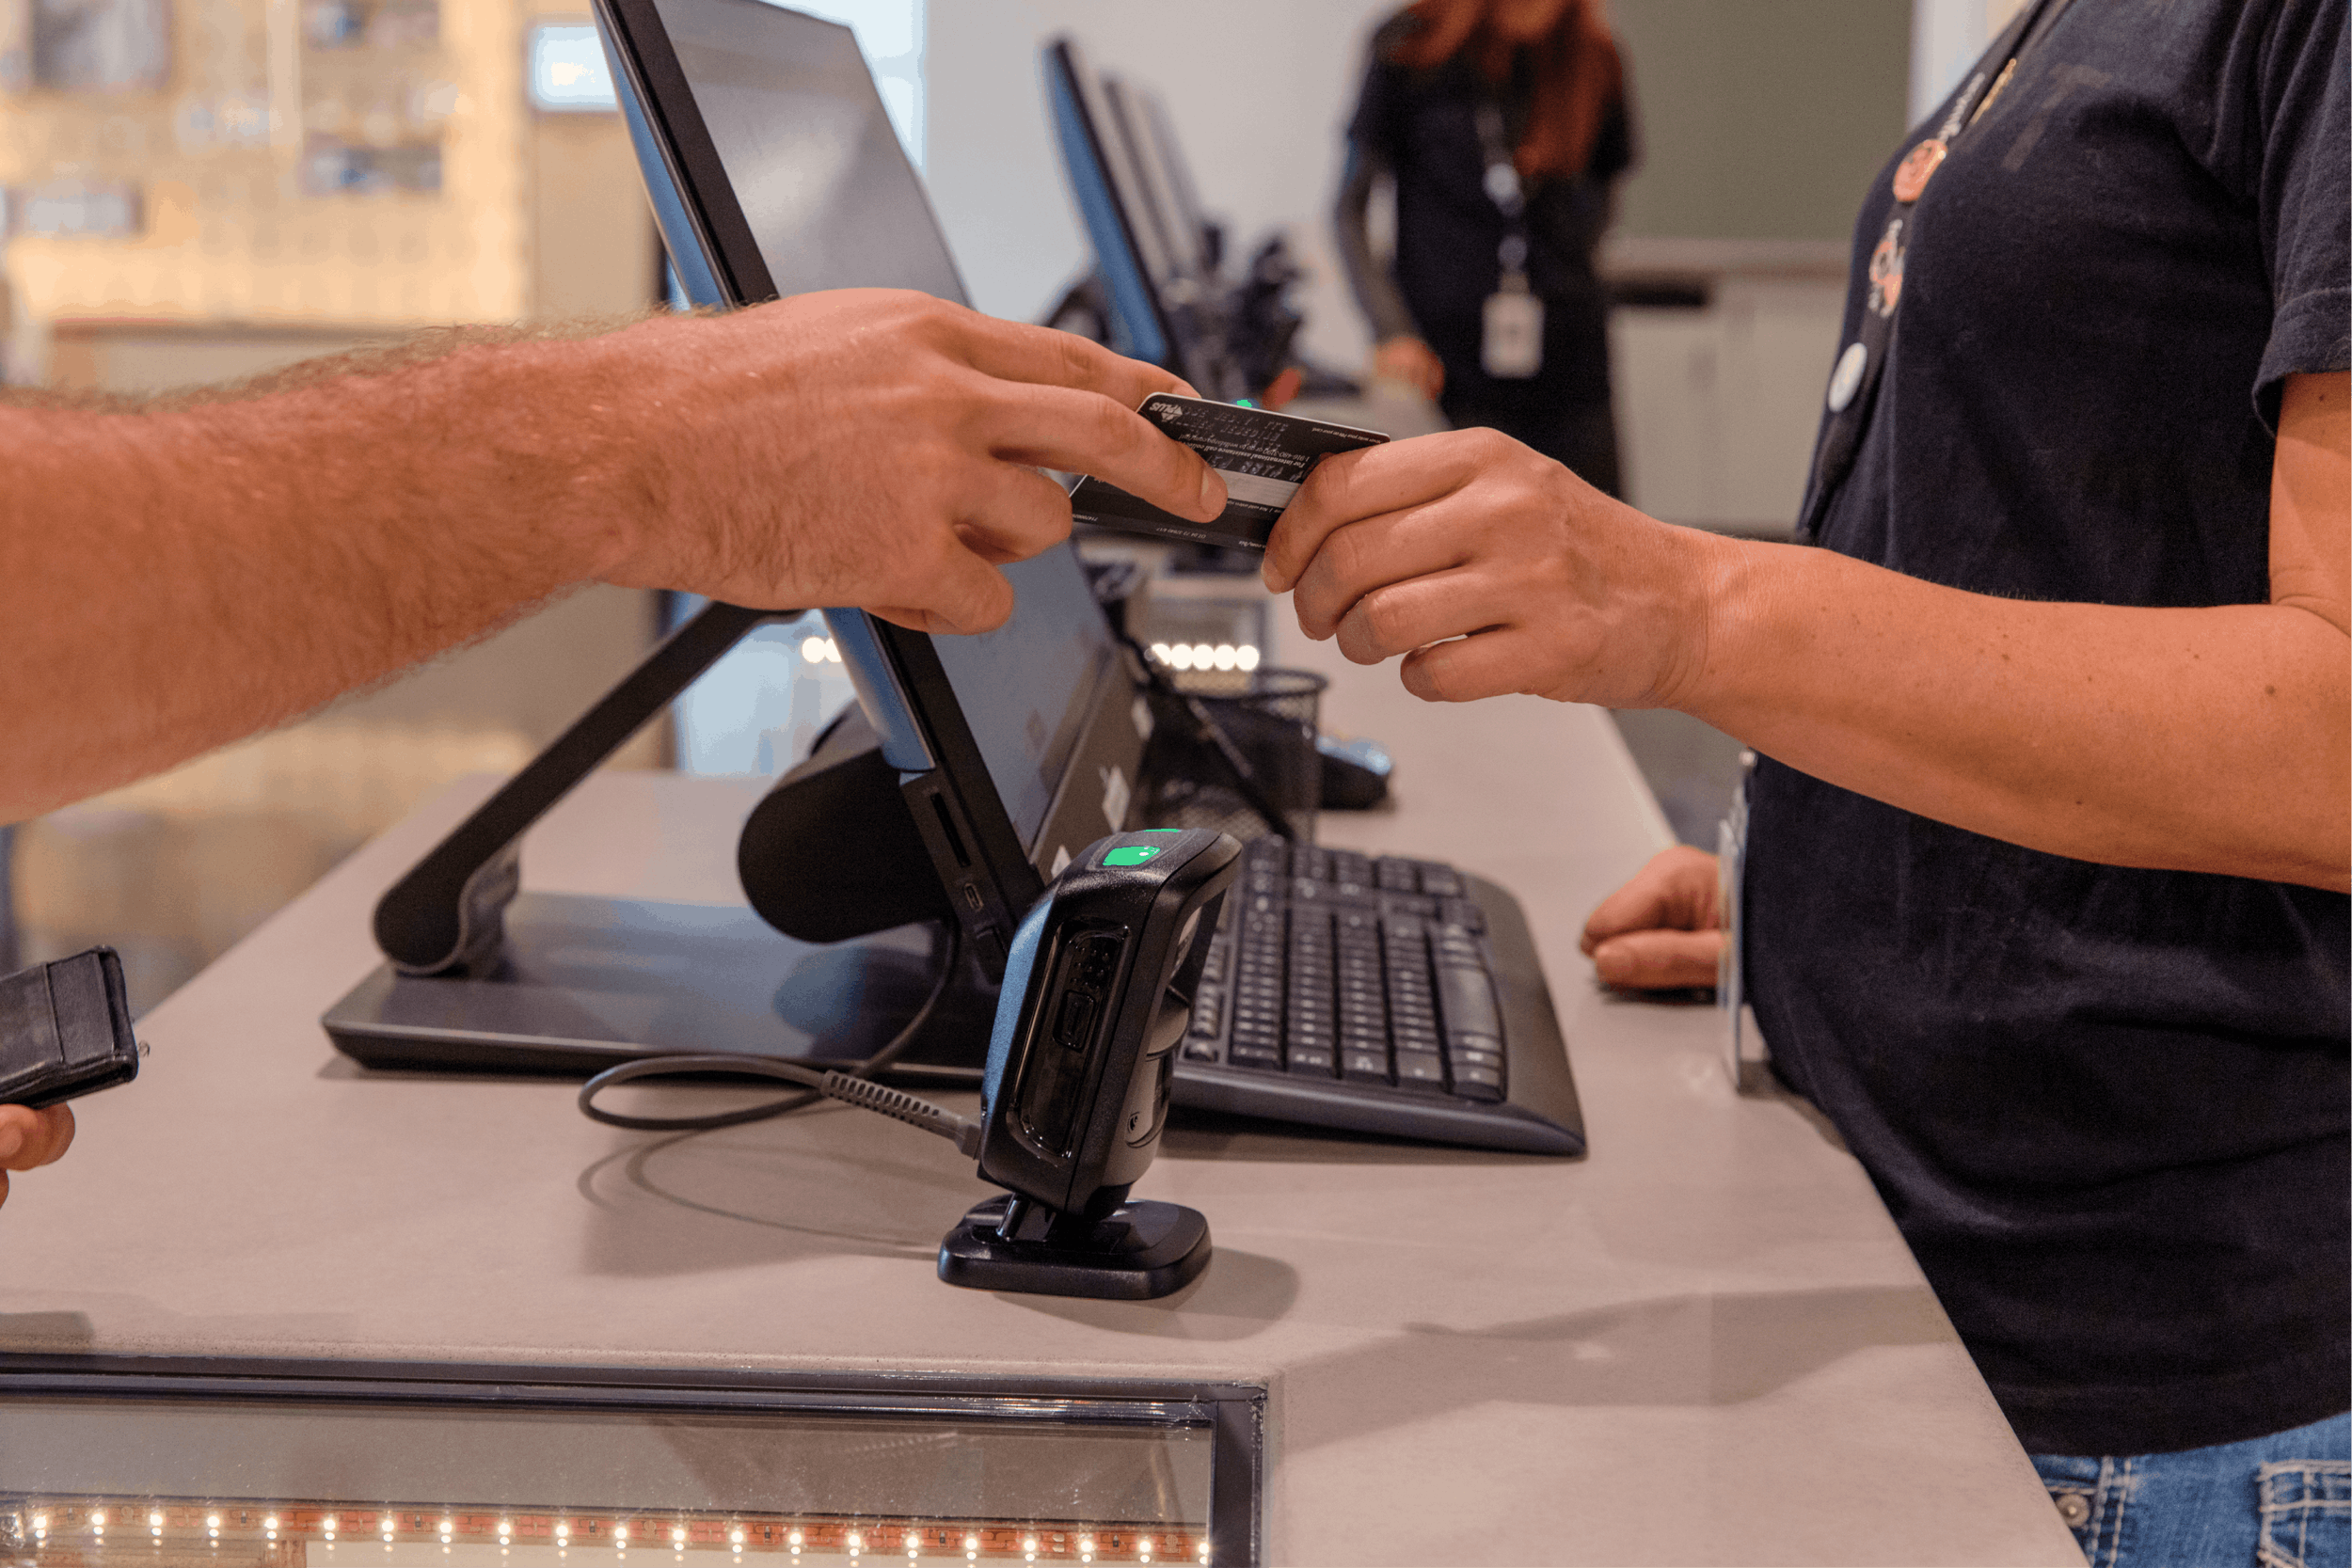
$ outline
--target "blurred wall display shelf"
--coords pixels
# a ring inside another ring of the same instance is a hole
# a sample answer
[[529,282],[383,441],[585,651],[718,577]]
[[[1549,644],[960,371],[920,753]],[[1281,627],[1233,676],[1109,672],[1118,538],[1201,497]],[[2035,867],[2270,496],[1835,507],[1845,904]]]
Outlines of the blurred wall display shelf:
[[[0,0],[0,182],[10,193],[9,268],[21,309],[36,318],[106,317],[245,323],[326,322],[356,327],[514,320],[532,313],[530,126],[523,81],[527,10],[514,0]],[[612,242],[637,254],[645,244],[635,224],[618,224]]]

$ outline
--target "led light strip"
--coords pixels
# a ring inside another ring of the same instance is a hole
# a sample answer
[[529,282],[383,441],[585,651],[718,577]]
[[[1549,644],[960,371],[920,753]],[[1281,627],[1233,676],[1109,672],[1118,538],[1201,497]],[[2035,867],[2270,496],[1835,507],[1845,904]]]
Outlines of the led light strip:
[[[33,1561],[87,1562],[103,1557],[153,1562],[158,1553],[202,1547],[210,1563],[368,1563],[368,1546],[439,1546],[445,1556],[463,1545],[468,1562],[511,1560],[517,1548],[564,1560],[626,1562],[634,1549],[643,1560],[724,1553],[739,1563],[748,1551],[796,1563],[876,1561],[902,1555],[907,1561],[1207,1564],[1210,1544],[1198,1529],[1100,1522],[885,1521],[857,1517],[649,1512],[556,1513],[441,1507],[91,1498],[0,1500],[0,1548],[31,1546]],[[322,1550],[294,1551],[296,1543],[313,1544]],[[495,1545],[499,1560],[475,1549]]]

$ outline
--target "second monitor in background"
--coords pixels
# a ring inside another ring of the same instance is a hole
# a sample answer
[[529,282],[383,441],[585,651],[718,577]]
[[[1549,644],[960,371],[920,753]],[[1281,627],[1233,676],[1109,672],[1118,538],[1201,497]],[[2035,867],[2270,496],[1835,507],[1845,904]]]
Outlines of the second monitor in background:
[[1049,113],[1071,190],[1093,251],[1106,341],[1119,352],[1164,365],[1211,398],[1231,403],[1258,397],[1287,364],[1299,319],[1282,297],[1296,274],[1275,240],[1263,249],[1243,278],[1229,281],[1220,271],[1222,242],[1206,219],[1165,109],[1147,89],[1093,72],[1078,42],[1066,37],[1048,44],[1042,62]]

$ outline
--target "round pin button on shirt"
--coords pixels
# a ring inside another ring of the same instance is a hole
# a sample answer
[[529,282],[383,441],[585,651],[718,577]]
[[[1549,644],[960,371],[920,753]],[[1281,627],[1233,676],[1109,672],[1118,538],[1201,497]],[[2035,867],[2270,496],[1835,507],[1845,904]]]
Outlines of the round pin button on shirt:
[[1836,362],[1828,385],[1826,403],[1828,410],[1834,414],[1842,413],[1851,403],[1861,385],[1868,357],[1866,345],[1858,341],[1849,344]]

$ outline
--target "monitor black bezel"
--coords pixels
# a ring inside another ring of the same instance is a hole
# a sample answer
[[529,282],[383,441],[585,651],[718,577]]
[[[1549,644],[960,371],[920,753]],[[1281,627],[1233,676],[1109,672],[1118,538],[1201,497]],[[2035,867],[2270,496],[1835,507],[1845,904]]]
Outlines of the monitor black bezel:
[[931,638],[858,611],[830,611],[858,615],[885,664],[884,691],[868,693],[872,681],[860,683],[860,702],[894,705],[907,718],[927,754],[928,769],[902,772],[902,783],[915,824],[983,973],[993,982],[1000,979],[1010,934],[1060,865],[1037,863],[1057,848],[1073,856],[1120,824],[1081,832],[1073,830],[1073,815],[1092,808],[1073,794],[1073,785],[1108,767],[1120,768],[1134,795],[1139,797],[1146,726],[1122,722],[1139,702],[1143,679],[1131,652],[1111,641],[1056,787],[1031,840],[1025,845],[991,772]]
[[607,30],[628,79],[622,90],[633,88],[669,172],[720,283],[734,306],[764,303],[780,296],[741,207],[653,0],[594,0],[595,14]]
[[905,782],[909,803],[954,909],[974,941],[975,955],[990,980],[1001,980],[1006,950],[1017,923],[1043,892],[1044,884],[1016,830],[930,638],[869,615],[865,618],[898,680],[899,692],[935,763],[930,774]]
[[[634,92],[672,181],[729,306],[755,305],[784,297],[783,290],[767,264],[685,74],[655,0],[591,0],[596,16],[612,43],[625,78],[615,87]],[[943,241],[942,248],[956,284],[952,303],[969,305],[968,290]],[[926,186],[916,173],[912,183],[935,230],[940,227]],[[801,20],[852,34],[848,24],[794,11]],[[868,71],[872,108],[887,121],[887,111]]]

